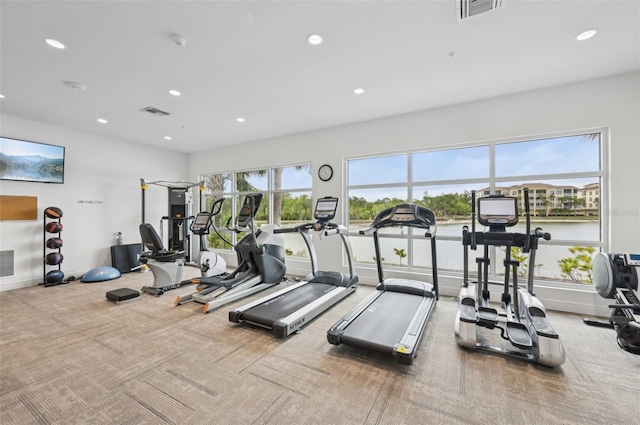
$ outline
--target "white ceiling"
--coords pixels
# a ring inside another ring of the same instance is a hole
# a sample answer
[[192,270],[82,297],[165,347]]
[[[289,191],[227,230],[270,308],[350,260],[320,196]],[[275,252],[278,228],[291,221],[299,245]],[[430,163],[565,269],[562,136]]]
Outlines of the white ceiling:
[[[0,107],[3,114],[183,152],[196,152],[223,146],[301,132],[638,70],[640,66],[640,1],[543,1],[503,0],[505,7],[458,23],[456,16],[456,0],[430,1],[0,1],[1,34],[0,43]],[[579,43],[574,37],[583,30],[595,27],[601,29],[593,39]],[[319,46],[310,46],[305,39],[309,33],[320,33],[326,42]],[[168,117],[159,117],[139,112],[150,105],[170,113]],[[66,50],[52,49],[42,39],[51,37],[66,44]],[[171,34],[183,35],[187,44],[181,48],[171,40]],[[66,80],[86,85],[86,92],[64,86]],[[182,96],[169,96],[168,89],[181,90]],[[357,86],[367,90],[361,96],[352,93]],[[106,118],[109,124],[98,124],[98,117]],[[236,122],[237,117],[245,117],[245,123]]]

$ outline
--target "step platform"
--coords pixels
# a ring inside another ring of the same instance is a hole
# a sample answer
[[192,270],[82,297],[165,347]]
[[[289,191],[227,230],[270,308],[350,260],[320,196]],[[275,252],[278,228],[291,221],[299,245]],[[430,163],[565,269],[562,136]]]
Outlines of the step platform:
[[106,295],[107,300],[120,304],[128,303],[140,300],[140,292],[129,288],[121,288],[116,290],[108,291]]

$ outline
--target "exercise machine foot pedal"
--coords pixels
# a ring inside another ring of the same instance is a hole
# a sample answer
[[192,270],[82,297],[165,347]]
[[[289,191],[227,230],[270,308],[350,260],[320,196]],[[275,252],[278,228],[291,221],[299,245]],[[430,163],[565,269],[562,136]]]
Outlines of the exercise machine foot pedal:
[[119,289],[106,292],[106,296],[107,300],[115,302],[117,304],[122,304],[137,301],[140,299],[140,292],[129,288],[121,288]]
[[595,326],[609,328],[614,328],[614,325],[608,321],[597,320],[597,319],[584,318],[583,321],[586,324],[591,326]]
[[511,344],[519,348],[527,349],[532,347],[532,340],[530,335],[525,325],[520,323],[512,322],[507,322],[507,333],[509,340]]
[[535,316],[531,316],[531,322],[537,334],[541,336],[553,338],[557,338],[558,336],[556,331],[550,323],[545,317]]
[[498,312],[496,309],[488,307],[478,307],[478,318],[481,323],[490,325],[494,325],[498,323],[498,316],[499,318]]

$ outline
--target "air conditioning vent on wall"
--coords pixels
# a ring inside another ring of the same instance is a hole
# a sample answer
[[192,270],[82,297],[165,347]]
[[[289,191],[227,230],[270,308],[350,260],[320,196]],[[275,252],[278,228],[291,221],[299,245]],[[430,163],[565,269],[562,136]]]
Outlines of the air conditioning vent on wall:
[[167,112],[166,112],[150,106],[151,107],[147,107],[140,110],[142,112],[146,112],[156,116],[167,116],[171,114]]
[[14,250],[6,250],[4,251],[0,251],[0,276],[14,276]]
[[460,21],[503,7],[505,0],[457,0],[457,19]]

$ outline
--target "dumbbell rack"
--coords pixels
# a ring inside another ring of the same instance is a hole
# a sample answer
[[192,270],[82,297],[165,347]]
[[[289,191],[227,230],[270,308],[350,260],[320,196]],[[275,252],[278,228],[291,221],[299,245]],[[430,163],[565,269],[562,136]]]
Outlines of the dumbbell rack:
[[48,247],[47,244],[48,239],[56,237],[61,239],[61,230],[57,232],[49,232],[46,226],[50,223],[57,223],[61,225],[61,217],[53,218],[48,216],[45,209],[43,216],[43,279],[42,283],[45,287],[54,286],[66,283],[63,278],[54,282],[47,282],[47,274],[52,271],[51,267],[57,267],[57,271],[61,271],[61,262],[54,265],[47,263],[47,255],[51,253],[57,253],[61,254],[61,247],[53,249]]

